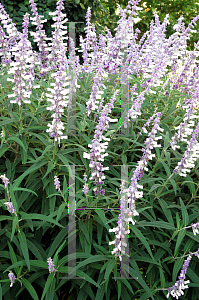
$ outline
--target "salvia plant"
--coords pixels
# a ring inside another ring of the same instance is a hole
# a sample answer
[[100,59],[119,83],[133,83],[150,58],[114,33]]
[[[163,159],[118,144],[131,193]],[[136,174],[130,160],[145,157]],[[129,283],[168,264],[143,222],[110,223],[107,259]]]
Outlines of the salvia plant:
[[[83,64],[81,64],[72,38],[68,36],[68,19],[62,0],[57,1],[56,10],[50,13],[53,21],[51,38],[47,37],[43,25],[46,21],[39,13],[34,0],[29,0],[30,12],[24,14],[22,33],[18,30],[0,3],[0,52],[1,62],[0,91],[0,138],[1,142],[0,151],[0,236],[0,299],[69,300],[78,299],[113,300],[198,299],[199,267],[199,250],[197,246],[199,239],[198,171],[199,143],[198,139],[199,127],[199,69],[198,65],[199,43],[195,43],[193,51],[187,51],[187,42],[199,17],[195,16],[186,29],[181,16],[175,26],[175,33],[166,39],[166,32],[169,14],[161,24],[156,13],[150,24],[150,30],[138,38],[140,32],[136,25],[139,0],[130,0],[124,10],[118,5],[120,20],[115,26],[115,37],[108,28],[105,34],[97,35],[91,21],[91,8],[87,9],[85,30],[87,38],[80,40]],[[38,50],[34,51],[29,38],[32,34]],[[30,21],[35,27],[35,32],[29,32]],[[65,56],[70,44],[70,54]]]

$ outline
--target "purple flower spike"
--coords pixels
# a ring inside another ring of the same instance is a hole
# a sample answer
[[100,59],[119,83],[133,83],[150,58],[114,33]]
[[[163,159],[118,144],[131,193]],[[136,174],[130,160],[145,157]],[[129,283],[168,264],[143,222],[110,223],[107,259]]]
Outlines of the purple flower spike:
[[54,263],[52,259],[51,258],[50,256],[47,260],[49,271],[49,273],[54,272],[56,271],[54,267]]
[[186,284],[191,282],[189,280],[185,281],[185,277],[187,270],[187,269],[192,258],[192,255],[190,254],[185,262],[184,261],[183,267],[181,271],[180,276],[177,278],[179,279],[172,287],[168,288],[168,292],[167,297],[168,299],[170,294],[172,295],[170,296],[176,297],[177,300],[181,295],[185,295],[184,294],[183,290],[189,287]]
[[86,174],[82,175],[84,176],[84,179],[85,183],[83,187],[83,191],[85,195],[89,192],[89,190],[88,183],[86,183],[87,181],[87,175]]
[[54,176],[54,184],[57,190],[60,191],[60,182],[58,177],[56,176]]
[[108,155],[108,153],[105,153],[108,146],[108,141],[110,141],[110,138],[106,138],[103,134],[103,131],[107,131],[109,127],[109,122],[114,122],[118,120],[116,119],[112,119],[107,115],[111,113],[111,109],[115,106],[113,104],[116,98],[116,96],[118,92],[118,90],[116,90],[112,97],[110,101],[110,103],[106,104],[100,114],[100,116],[98,120],[98,124],[95,129],[95,132],[94,137],[91,144],[88,145],[91,149],[90,153],[83,153],[83,157],[91,160],[90,161],[89,167],[93,168],[92,174],[90,178],[92,180],[94,180],[94,185],[96,185],[97,187],[94,188],[95,196],[98,194],[101,195],[105,195],[105,190],[100,186],[98,186],[104,184],[105,175],[104,175],[103,171],[109,169],[109,167],[103,167],[102,161],[103,162],[104,161],[104,157]]
[[14,213],[16,216],[16,211],[13,207],[13,206],[12,202],[6,202],[4,203],[7,208],[7,209],[10,213]]
[[199,234],[199,229],[198,231],[199,227],[199,223],[195,223],[197,224],[191,224],[191,225],[194,235]]
[[16,279],[16,278],[13,272],[11,270],[10,273],[8,275],[9,279],[11,282],[10,287],[12,287]]
[[6,189],[9,183],[9,179],[4,175],[6,174],[0,176],[0,177],[2,180],[5,186]]

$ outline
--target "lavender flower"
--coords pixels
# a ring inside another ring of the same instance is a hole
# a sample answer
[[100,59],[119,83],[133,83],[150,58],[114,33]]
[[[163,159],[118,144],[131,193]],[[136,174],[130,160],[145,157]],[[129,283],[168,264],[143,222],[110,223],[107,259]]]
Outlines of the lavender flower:
[[86,183],[87,181],[87,176],[88,175],[84,174],[84,179],[85,183],[83,189],[84,194],[86,195],[89,191],[88,183]]
[[37,42],[39,49],[40,53],[39,57],[41,65],[42,65],[41,76],[43,77],[46,73],[46,72],[48,65],[49,60],[48,57],[49,51],[48,53],[48,48],[47,44],[45,40],[47,40],[47,37],[44,30],[43,29],[43,24],[41,24],[47,21],[45,20],[41,20],[41,17],[43,17],[43,16],[39,16],[36,5],[34,2],[34,0],[29,0],[29,2],[31,6],[31,10],[34,16],[34,17],[30,19],[33,20],[33,24],[37,25],[37,31],[35,32],[31,32],[31,35],[34,36],[34,41]]
[[4,184],[4,185],[6,189],[9,183],[9,179],[4,175],[6,174],[0,176],[0,177],[2,180]]
[[12,287],[15,282],[16,278],[13,272],[12,271],[8,271],[10,272],[8,275],[9,279],[11,282],[10,287]]
[[199,249],[194,253],[195,255],[196,256],[199,258]]
[[46,94],[47,100],[53,104],[49,107],[47,109],[55,112],[51,116],[53,119],[52,124],[46,124],[50,128],[45,131],[49,132],[50,137],[54,137],[56,142],[57,140],[60,147],[60,140],[68,137],[63,135],[62,130],[65,128],[61,120],[61,115],[64,111],[64,107],[67,107],[68,103],[68,97],[69,89],[65,88],[69,85],[67,74],[68,66],[68,62],[66,56],[66,44],[62,41],[67,38],[63,36],[68,32],[61,29],[67,29],[62,25],[69,19],[63,20],[66,15],[60,11],[64,8],[63,4],[63,0],[59,0],[57,3],[57,11],[50,14],[57,15],[53,19],[56,23],[51,27],[55,27],[55,31],[53,32],[53,36],[51,46],[51,53],[48,57],[51,61],[52,64],[51,69],[56,71],[50,76],[55,77],[55,83],[51,83],[51,88],[46,89],[51,92]]
[[195,223],[197,224],[191,224],[191,225],[194,235],[199,234],[199,229],[198,231],[199,227],[199,223]]
[[[28,40],[28,33],[29,15],[25,13],[23,24],[23,33],[19,42],[16,46],[12,47],[12,51],[15,57],[15,61],[10,64],[12,68],[7,72],[10,74],[14,74],[14,78],[8,78],[8,80],[16,84],[13,89],[14,93],[7,96],[12,97],[16,99],[9,101],[12,103],[17,103],[21,107],[22,101],[29,104],[32,102],[27,98],[30,98],[33,86],[34,78],[34,62],[35,56],[32,50],[31,44]],[[35,88],[40,86],[36,85]]]
[[13,203],[11,202],[6,202],[4,203],[7,208],[7,209],[10,213],[14,213],[17,217],[16,211],[13,207]]
[[194,163],[197,159],[199,156],[199,144],[197,140],[198,135],[199,131],[199,122],[190,140],[190,141],[188,144],[187,149],[184,154],[181,160],[178,164],[178,165],[174,170],[173,172],[177,174],[177,173],[181,176],[187,177],[186,176],[186,172],[190,172],[190,168],[192,168],[194,167]]
[[4,139],[4,135],[5,136],[3,131],[2,130],[0,135],[2,139],[3,137]]
[[[109,126],[109,122],[112,121],[116,121],[108,117],[108,113],[110,113],[118,91],[117,89],[116,91],[111,99],[110,103],[105,105],[104,109],[102,110],[101,115],[98,120],[98,124],[95,131],[94,138],[92,141],[92,143],[87,146],[91,148],[90,154],[86,153],[84,153],[82,157],[90,159],[90,162],[89,167],[93,168],[93,170],[92,175],[90,179],[95,180],[94,185],[104,184],[103,178],[104,180],[105,178],[103,171],[110,169],[107,167],[105,168],[100,161],[104,162],[104,157],[108,155],[108,153],[104,153],[108,146],[108,142],[110,139],[103,136],[102,134],[104,130],[106,131]],[[105,190],[100,186],[95,188],[94,189],[95,195],[99,194],[103,195],[105,194]],[[102,140],[106,140],[103,143]]]
[[52,259],[51,258],[50,256],[47,260],[48,265],[49,273],[54,272],[56,271],[54,267],[54,263]]
[[119,216],[118,227],[108,230],[111,232],[115,232],[117,238],[113,242],[109,242],[109,244],[115,244],[115,247],[111,254],[115,253],[115,257],[119,256],[121,261],[121,238],[124,238],[124,233],[128,233],[130,231],[122,232],[124,225],[128,224],[128,222],[132,222],[133,225],[135,225],[135,221],[133,217],[139,215],[136,209],[135,200],[143,196],[143,192],[138,191],[138,188],[144,188],[136,182],[143,177],[144,170],[148,171],[147,165],[149,160],[156,155],[151,153],[151,149],[155,147],[160,147],[162,146],[157,144],[156,140],[161,139],[161,137],[155,137],[156,130],[164,131],[158,124],[160,120],[161,112],[156,113],[157,117],[154,121],[152,130],[145,142],[146,148],[141,150],[144,152],[141,160],[138,161],[138,165],[133,173],[133,177],[131,179],[131,184],[129,188],[125,190],[123,184],[121,188],[121,192],[126,192],[128,196],[127,202],[129,207],[125,208],[125,198],[121,198],[121,213]]
[[148,160],[151,160],[154,156],[155,158],[155,154],[151,154],[151,150],[156,147],[160,147],[162,146],[157,144],[156,140],[161,139],[161,137],[155,137],[155,133],[157,132],[157,128],[160,132],[164,130],[158,125],[159,120],[160,122],[160,117],[161,113],[159,112],[155,114],[157,115],[157,116],[153,124],[154,126],[149,136],[144,143],[146,144],[146,148],[142,150],[144,154],[143,154],[142,158],[138,163],[138,165],[133,173],[133,177],[131,179],[131,184],[129,188],[128,195],[128,201],[129,205],[128,212],[128,217],[129,215],[128,221],[131,221],[133,225],[135,224],[135,220],[132,219],[132,216],[136,216],[140,214],[136,211],[135,202],[136,198],[139,198],[143,196],[143,191],[139,192],[136,188],[143,188],[143,186],[137,184],[137,180],[139,180],[143,177],[144,171],[144,170],[148,171],[147,164],[148,164]]
[[177,278],[179,279],[172,287],[168,288],[168,292],[167,297],[168,299],[170,294],[177,299],[178,299],[179,296],[184,295],[184,294],[183,290],[189,287],[186,284],[191,282],[189,280],[185,281],[185,277],[187,270],[187,269],[192,258],[192,255],[190,254],[185,262],[184,261],[183,267],[181,271],[180,276]]
[[125,189],[125,183],[123,180],[120,189],[121,198],[120,202],[121,204],[120,209],[121,207],[121,212],[119,216],[119,219],[117,223],[119,225],[115,228],[111,229],[109,229],[109,232],[114,232],[116,237],[114,241],[109,242],[109,245],[114,244],[115,246],[114,251],[113,249],[112,254],[115,254],[115,257],[119,256],[120,261],[122,261],[122,254],[125,254],[125,247],[127,247],[127,244],[125,240],[126,235],[130,233],[129,227],[128,225],[128,229],[126,228],[125,228],[128,224],[125,219],[126,208],[125,207],[126,204],[125,193],[129,192],[128,191],[128,189]]
[[60,190],[60,182],[58,177],[56,176],[54,176],[54,183],[55,187],[59,192]]

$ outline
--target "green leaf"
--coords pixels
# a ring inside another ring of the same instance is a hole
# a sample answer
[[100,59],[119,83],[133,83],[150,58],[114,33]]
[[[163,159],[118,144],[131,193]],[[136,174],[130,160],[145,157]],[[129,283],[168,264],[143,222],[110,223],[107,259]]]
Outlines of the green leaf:
[[[11,260],[12,264],[13,264],[17,263],[17,259],[14,251],[9,241],[8,242],[8,243],[10,255]],[[14,269],[17,274],[19,270],[19,267],[17,267]]]
[[165,229],[171,230],[175,230],[175,227],[173,226],[169,223],[162,221],[158,221],[148,222],[142,221],[138,223],[140,224],[139,225],[144,227],[146,226],[159,227]]
[[9,216],[0,216],[0,221],[9,220],[13,220],[13,217]]
[[26,164],[27,160],[27,145],[25,136],[22,136],[23,144],[24,144],[25,150],[24,149],[24,148],[20,146],[20,151],[22,159],[22,163],[25,164]]
[[95,300],[103,300],[104,299],[105,289],[105,283],[104,283],[98,288],[95,298]]
[[80,3],[81,8],[84,9],[85,9],[85,5],[84,7],[83,3]]
[[1,158],[4,154],[9,148],[8,146],[4,145],[5,146],[1,147],[0,152],[0,156]]
[[[97,287],[99,287],[101,286],[97,283],[90,277],[85,273],[84,272],[77,269],[76,272],[76,276],[80,277],[89,282]],[[59,267],[59,272],[68,273],[69,270],[71,273],[74,272],[74,268],[66,267],[61,267],[60,269]]]
[[110,259],[105,255],[96,255],[92,256],[79,263],[78,264],[76,268],[78,269],[88,265],[88,264],[101,261],[102,261]]
[[19,212],[21,215],[21,219],[23,220],[32,219],[36,219],[44,221],[55,224],[56,225],[63,228],[65,227],[63,226],[53,219],[51,217],[40,214],[27,214],[23,212]]
[[177,275],[183,264],[183,258],[180,258],[176,260],[173,268],[172,279],[173,282],[176,282]]
[[52,161],[49,161],[48,163],[48,167],[46,172],[43,178],[43,179],[54,169],[55,165],[56,164]]
[[51,300],[57,299],[55,297],[55,285],[56,281],[55,276],[50,284],[50,286],[48,290],[47,289],[46,299]]
[[191,239],[197,241],[195,242],[199,243],[199,238],[196,234],[196,236],[192,233],[194,232],[186,232],[186,235],[190,237]]
[[114,259],[112,259],[108,264],[107,268],[106,269],[104,277],[106,281],[108,279],[111,272],[116,264],[116,260]]
[[183,225],[185,228],[189,223],[189,216],[186,208],[181,198],[180,199],[181,209],[182,213]]
[[30,133],[35,136],[40,140],[41,140],[41,141],[46,147],[50,145],[51,145],[49,141],[48,141],[44,138],[41,136],[41,133],[40,135],[33,132]]
[[39,299],[35,290],[31,284],[27,279],[23,278],[21,278],[21,280],[25,287],[28,291],[33,299],[35,300],[39,300]]
[[190,280],[197,284],[198,286],[199,282],[199,278],[192,269],[188,268],[187,271],[186,275],[190,278]]
[[154,261],[154,258],[149,245],[146,239],[141,232],[141,231],[134,226],[131,226],[131,230],[134,232],[137,237],[142,243],[146,248],[148,252]]
[[89,233],[85,225],[81,219],[79,222],[79,227],[80,229],[83,233],[86,238],[86,239],[88,242],[89,244],[90,242]]
[[146,280],[143,280],[142,276],[138,267],[134,259],[132,258],[130,258],[129,261],[133,268],[134,268],[133,270],[130,266],[129,269],[129,273],[131,276],[135,278],[136,282],[140,284],[147,293],[149,297],[150,297],[154,300],[154,298],[150,288],[147,285],[145,281]]
[[69,166],[69,162],[65,157],[65,156],[59,153],[55,154],[58,156],[63,163],[63,164],[67,166],[68,164]]
[[2,127],[4,125],[9,124],[14,122],[18,122],[17,121],[16,119],[12,119],[12,120],[9,119],[1,122],[0,123],[0,127]]
[[24,150],[25,151],[27,152],[27,150],[23,143],[19,138],[15,137],[11,137],[7,139],[7,141],[12,140],[19,144]]
[[59,207],[58,211],[57,209],[57,214],[56,221],[59,221],[60,217],[62,214],[64,210],[67,205],[66,203],[62,203]]
[[174,223],[170,209],[168,209],[168,206],[166,202],[162,199],[158,199],[158,201],[168,221],[168,222],[174,226]]
[[34,244],[29,240],[28,239],[27,243],[29,250],[34,254],[37,259],[42,261],[42,257],[39,251],[39,249],[34,245],[36,244]]
[[18,279],[21,275],[21,271],[22,272],[23,267],[22,265],[19,269],[19,271],[17,273],[17,277]]
[[19,188],[15,187],[11,190],[14,192],[15,191],[20,191],[18,190],[25,191],[32,193],[38,197],[37,193],[36,193],[33,191],[29,189],[23,188]]
[[166,172],[168,177],[172,176],[171,175],[170,169],[169,168],[165,162],[160,158],[158,159],[159,161],[163,166]]
[[45,268],[43,269],[48,269],[48,265],[47,262],[42,261],[38,260],[30,260],[30,265],[36,267],[40,268],[38,269]]
[[23,231],[19,231],[21,232],[18,232],[18,238],[20,243],[20,247],[22,251],[25,261],[29,270],[30,270],[29,252],[28,251],[27,242],[26,237]]
[[106,219],[104,211],[100,209],[101,210],[96,209],[95,211],[98,215],[103,226],[109,231],[109,227],[110,228],[108,224],[107,223],[107,219]]
[[63,247],[66,242],[66,239],[57,250],[54,256],[54,259],[53,259],[55,266],[57,265],[58,257],[59,252],[61,251]]
[[17,202],[13,191],[13,187],[12,189],[13,185],[11,183],[10,186],[10,191],[9,189],[11,200],[13,204],[14,210],[15,208],[17,213],[18,211],[18,207]]
[[26,262],[23,260],[19,261],[18,262],[13,264],[7,268],[4,272],[4,273],[14,268],[21,266],[26,266]]
[[118,294],[118,300],[120,299],[121,293],[121,280],[117,280]]
[[50,287],[50,285],[52,282],[55,275],[55,272],[53,272],[49,274],[48,277],[47,281],[46,281],[42,295],[41,300],[43,300],[44,297]]
[[178,235],[177,241],[175,246],[174,257],[176,256],[178,252],[178,248],[180,247],[181,243],[183,240],[186,234],[186,230],[184,229],[180,231]]
[[68,228],[66,227],[67,228],[63,228],[58,234],[52,243],[49,251],[47,256],[50,257],[51,257],[62,242],[65,238],[68,233]]
[[42,159],[44,160],[37,162],[29,168],[20,176],[16,179],[13,185],[13,188],[15,188],[19,186],[19,185],[25,177],[31,173],[32,173],[40,168],[47,163],[46,159]]
[[17,216],[14,216],[13,221],[12,228],[11,241],[13,240],[14,234],[16,229],[18,218]]
[[196,190],[195,192],[195,185],[197,185],[197,182],[193,182],[193,180],[190,175],[187,174],[186,179],[189,179],[187,181],[183,181],[181,185],[184,185],[186,183],[188,185],[191,195],[195,194]]

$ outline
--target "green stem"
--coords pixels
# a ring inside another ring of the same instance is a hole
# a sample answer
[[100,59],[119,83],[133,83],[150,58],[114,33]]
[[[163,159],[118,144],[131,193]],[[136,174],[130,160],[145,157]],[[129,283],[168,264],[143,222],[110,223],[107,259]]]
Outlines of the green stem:
[[54,138],[54,145],[53,158],[53,162],[55,160],[56,150],[56,143]]
[[22,129],[22,115],[21,104],[19,107],[20,121],[20,132]]

